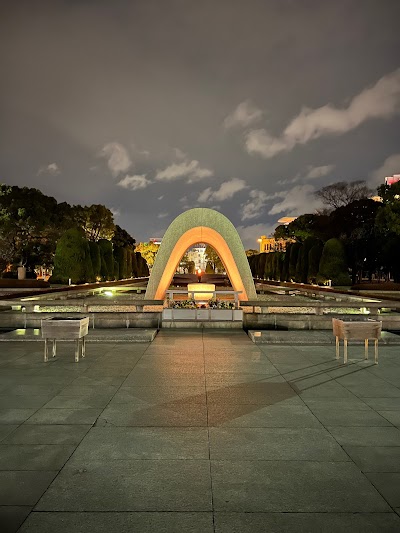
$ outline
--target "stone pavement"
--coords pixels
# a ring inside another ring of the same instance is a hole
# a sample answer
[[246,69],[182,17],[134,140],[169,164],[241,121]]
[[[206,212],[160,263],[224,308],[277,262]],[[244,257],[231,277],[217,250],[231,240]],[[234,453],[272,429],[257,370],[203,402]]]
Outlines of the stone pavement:
[[42,342],[0,342],[0,531],[5,532],[37,533],[190,532],[194,533],[321,532],[367,533],[400,532],[400,354],[398,346],[381,346],[379,366],[363,361],[363,346],[350,347],[350,364],[345,367],[334,359],[334,346],[253,344],[243,331],[161,331],[152,344],[88,342],[86,360],[73,363],[73,343],[60,343],[55,360],[42,363]]

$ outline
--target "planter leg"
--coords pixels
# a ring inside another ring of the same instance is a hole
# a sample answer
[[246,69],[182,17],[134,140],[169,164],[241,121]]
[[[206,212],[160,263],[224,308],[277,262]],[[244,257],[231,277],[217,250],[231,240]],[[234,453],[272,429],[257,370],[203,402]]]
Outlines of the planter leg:
[[82,350],[81,354],[82,358],[85,358],[85,337],[82,337]]
[[348,342],[346,337],[344,340],[344,364],[347,364],[347,356],[348,354],[347,355]]
[[368,339],[365,339],[365,359],[368,360]]
[[79,339],[76,340],[75,353],[75,362],[79,362],[79,348],[80,350],[79,343]]
[[336,341],[335,339],[336,345],[336,359],[339,359],[340,351],[340,347],[339,338],[340,337],[336,336]]
[[52,354],[53,359],[56,355],[56,339],[53,339]]
[[378,364],[378,339],[375,339],[374,343],[375,353],[374,352],[375,358],[375,364]]
[[44,351],[44,362],[47,362],[48,360],[48,340],[49,339],[45,338]]

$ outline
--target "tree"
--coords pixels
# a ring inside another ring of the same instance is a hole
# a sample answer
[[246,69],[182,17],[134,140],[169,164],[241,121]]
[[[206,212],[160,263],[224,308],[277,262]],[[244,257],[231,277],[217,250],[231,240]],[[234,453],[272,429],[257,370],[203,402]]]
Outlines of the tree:
[[332,238],[325,243],[322,253],[319,268],[317,281],[325,283],[327,280],[331,280],[333,286],[342,285],[351,285],[350,275],[349,277],[344,247],[340,239]]
[[322,251],[324,246],[322,241],[318,241],[310,250],[308,256],[308,264],[307,283],[316,283],[317,278],[319,270],[319,264],[321,259]]
[[190,274],[194,273],[195,268],[195,264],[194,261],[190,260],[188,255],[189,254],[185,253],[182,258],[179,264],[179,266],[183,269],[184,273]]
[[156,244],[152,242],[149,242],[145,243],[139,243],[136,247],[136,251],[140,253],[141,255],[145,260],[148,266],[148,267],[152,267],[154,264],[155,258],[159,249],[160,245]]
[[94,278],[97,279],[101,274],[101,256],[100,249],[97,243],[92,241],[89,241],[89,247],[92,264]]
[[318,243],[318,240],[313,237],[308,237],[304,242],[301,247],[299,251],[297,263],[296,268],[296,281],[303,283],[308,283],[309,259],[309,253],[313,246]]
[[301,243],[297,242],[292,244],[290,248],[289,265],[289,279],[292,280],[296,280],[296,271],[298,255],[301,247]]
[[149,270],[148,265],[146,261],[142,256],[140,252],[136,252],[137,270],[137,277],[147,277],[149,274]]
[[131,273],[132,277],[137,277],[139,276],[138,272],[138,268],[137,257],[135,252],[131,252]]
[[115,225],[115,229],[111,241],[114,247],[119,247],[121,248],[126,247],[130,247],[135,250],[135,245],[136,241],[126,230],[122,228],[118,225]]
[[[115,262],[118,267],[118,272],[114,272],[116,279],[126,279],[128,276],[127,272],[128,268],[128,258],[127,260],[128,254],[127,249],[122,247],[118,247],[114,249],[114,256]],[[114,268],[115,270],[115,263]]]
[[246,256],[249,257],[253,256],[254,255],[258,255],[259,253],[259,251],[253,249],[249,249],[245,251]]
[[226,269],[225,268],[219,256],[215,250],[209,245],[207,245],[206,248],[205,253],[205,257],[206,261],[210,264],[213,270],[213,272],[222,272]]
[[260,253],[259,255],[258,253],[257,270],[257,277],[261,279],[263,279],[265,274],[265,266],[268,253]]
[[0,183],[0,240],[2,244],[0,258],[1,262],[27,264],[31,265],[33,260],[29,261],[29,257],[32,252],[36,253],[41,249],[43,256],[43,261],[47,263],[51,260],[55,250],[57,238],[66,230],[61,217],[65,212],[65,208],[59,210],[56,200],[52,197],[46,196],[36,189],[24,187],[8,186]]
[[365,180],[358,180],[351,182],[339,182],[326,186],[315,192],[315,196],[321,200],[326,205],[333,209],[335,209],[347,205],[353,201],[368,198],[374,193],[366,184]]
[[339,208],[332,212],[330,216],[333,236],[340,238],[345,247],[349,266],[351,269],[352,283],[356,283],[357,276],[361,279],[363,270],[369,269],[372,277],[371,269],[376,269],[376,261],[378,253],[378,248],[377,233],[375,223],[380,206],[379,202],[369,199],[361,199]]
[[108,208],[103,205],[82,206],[78,205],[73,207],[74,214],[76,222],[84,231],[87,239],[90,241],[97,241],[101,239],[109,240],[113,237],[115,229],[113,213]]
[[115,279],[114,274],[114,260],[112,244],[111,242],[105,239],[100,239],[98,242],[102,255],[102,273],[101,271],[102,278],[111,281]]
[[65,232],[59,240],[57,244],[54,260],[54,268],[51,280],[54,282],[68,283],[69,278],[74,284],[83,283],[89,281],[93,281],[93,272],[88,241],[86,240],[82,231],[77,229],[70,229]]

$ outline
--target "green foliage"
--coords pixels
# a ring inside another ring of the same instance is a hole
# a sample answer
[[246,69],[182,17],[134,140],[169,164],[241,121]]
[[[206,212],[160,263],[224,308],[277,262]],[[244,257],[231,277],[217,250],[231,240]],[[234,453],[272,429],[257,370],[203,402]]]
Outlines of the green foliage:
[[289,279],[294,280],[296,279],[296,271],[298,255],[301,247],[301,245],[299,242],[295,242],[290,246],[289,265]]
[[126,247],[130,247],[133,251],[135,248],[135,240],[127,231],[123,229],[118,225],[115,226],[114,234],[111,240],[113,244],[114,248],[121,247],[121,248]]
[[[114,275],[116,279],[127,279],[128,263],[128,253],[126,248],[118,247],[114,249],[114,257],[118,266],[118,273],[114,270]],[[114,268],[115,270],[115,265]]]
[[263,279],[265,275],[265,266],[268,253],[261,253],[258,255],[257,268],[257,276],[259,279]]
[[121,279],[120,272],[120,266],[119,262],[115,259],[114,260],[114,277],[116,280]]
[[100,278],[101,270],[101,256],[100,249],[97,243],[92,241],[89,241],[89,247],[92,264],[94,277],[96,280],[99,276]]
[[384,184],[378,187],[377,191],[379,196],[382,198],[383,205],[398,203],[400,196],[400,182],[396,182],[391,185]]
[[[60,238],[67,230],[81,228],[90,241],[96,241],[101,238],[110,239],[114,235],[115,241],[131,247],[133,252],[135,240],[124,230],[118,226],[114,227],[112,212],[103,205],[79,206],[72,207],[65,202],[58,204],[54,198],[45,195],[38,190],[25,187],[9,186],[0,183],[0,272],[5,268],[13,264],[24,264],[30,272],[37,266],[52,267],[56,246]],[[86,278],[95,278],[100,273],[99,258],[95,248],[91,248],[94,266],[92,275],[88,266]],[[108,271],[104,278],[110,277]],[[109,270],[113,273],[113,265]]]
[[395,283],[400,283],[400,236],[395,234],[391,234],[388,239],[384,242],[383,247],[383,253],[385,262],[390,270],[392,274]]
[[308,256],[308,262],[307,283],[316,283],[319,270],[319,265],[321,258],[323,247],[323,242],[319,241],[313,245],[309,251]]
[[267,279],[273,279],[274,275],[273,266],[273,252],[269,252],[271,253],[265,254],[267,255],[266,257],[264,269],[264,277]]
[[33,259],[29,261],[30,253],[41,253],[43,257],[43,264],[48,265],[52,261],[57,239],[65,229],[61,223],[59,210],[55,199],[44,195],[38,190],[25,187],[21,188],[16,186],[10,187],[0,183],[0,263],[5,264],[14,263],[27,264],[32,267]]
[[293,243],[289,243],[286,248],[286,250],[284,253],[283,263],[282,268],[281,277],[281,281],[289,281],[289,272],[290,254],[290,250],[293,245]]
[[206,247],[205,254],[205,258],[208,264],[209,262],[212,267],[213,271],[213,272],[222,273],[225,269],[223,264],[219,256],[215,250],[211,246],[207,245]]
[[148,266],[148,267],[152,267],[154,264],[157,253],[159,249],[160,245],[156,244],[153,242],[149,242],[145,243],[139,243],[136,248],[136,252],[140,252],[141,255],[145,260]]
[[97,241],[100,239],[110,239],[113,237],[115,229],[114,221],[112,212],[103,205],[98,205],[82,206],[78,205],[73,207],[74,216],[77,223],[84,231],[87,239],[91,241]]
[[304,242],[301,247],[299,251],[298,258],[296,266],[296,281],[300,283],[307,283],[308,279],[309,261],[309,253],[311,249],[318,241],[313,237],[308,237]]
[[259,250],[249,249],[245,251],[245,253],[247,257],[251,257],[251,256],[259,254]]
[[286,239],[291,238],[291,229],[290,227],[293,222],[291,224],[287,225],[280,225],[276,227],[273,236],[276,240],[281,239]]
[[102,258],[101,275],[102,279],[111,281],[115,279],[114,276],[114,261],[112,243],[109,241],[101,238],[98,242],[98,246],[100,247]]
[[281,280],[283,265],[284,253],[282,252],[273,252],[275,253],[271,254],[273,257],[272,261],[273,271],[273,279],[277,281]]
[[63,234],[57,244],[54,261],[54,269],[51,281],[53,282],[68,283],[69,278],[75,284],[93,281],[93,271],[90,253],[89,245],[81,230],[74,229],[70,229]]
[[190,274],[194,273],[195,268],[195,264],[193,261],[189,260],[189,254],[185,253],[182,258],[179,264],[179,265],[182,269],[183,267],[184,273]]
[[215,271],[212,264],[209,262],[207,262],[206,265],[205,273],[210,274],[216,273],[215,272]]
[[247,256],[250,269],[253,277],[256,277],[255,267],[256,263],[255,264],[256,258],[256,254],[252,255]]
[[129,278],[133,277],[132,268],[132,250],[130,247],[126,247],[126,252],[127,258],[126,256],[127,273],[126,277]]
[[342,243],[339,239],[332,238],[325,243],[321,257],[317,281],[322,282],[329,280],[331,280],[333,286],[342,285],[351,285],[351,281],[348,270],[344,247]]
[[365,199],[371,196],[373,191],[367,187],[366,182],[361,180],[350,182],[338,182],[324,187],[315,193],[316,197],[320,199],[324,204],[333,209],[348,205],[356,200]]
[[135,252],[131,252],[131,262],[132,266],[131,270],[132,274],[133,277],[137,277],[139,276],[138,272],[138,268],[137,257]]
[[138,270],[137,277],[145,277],[149,275],[149,269],[146,261],[142,256],[140,252],[138,252],[134,255],[136,255],[137,267]]

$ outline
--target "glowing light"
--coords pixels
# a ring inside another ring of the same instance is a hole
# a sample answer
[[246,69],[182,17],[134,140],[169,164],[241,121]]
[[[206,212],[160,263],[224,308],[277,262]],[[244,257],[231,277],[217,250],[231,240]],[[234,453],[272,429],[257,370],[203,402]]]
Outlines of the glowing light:
[[[197,301],[207,301],[211,299],[212,299],[214,291],[215,291],[215,284],[199,283],[194,283],[192,284],[188,284],[188,292],[195,291],[202,291],[201,293],[197,292],[194,292],[194,299]],[[202,292],[204,291],[212,291],[210,292]]]
[[111,291],[104,291],[104,295],[109,296],[107,297],[111,297],[113,296],[113,292]]

